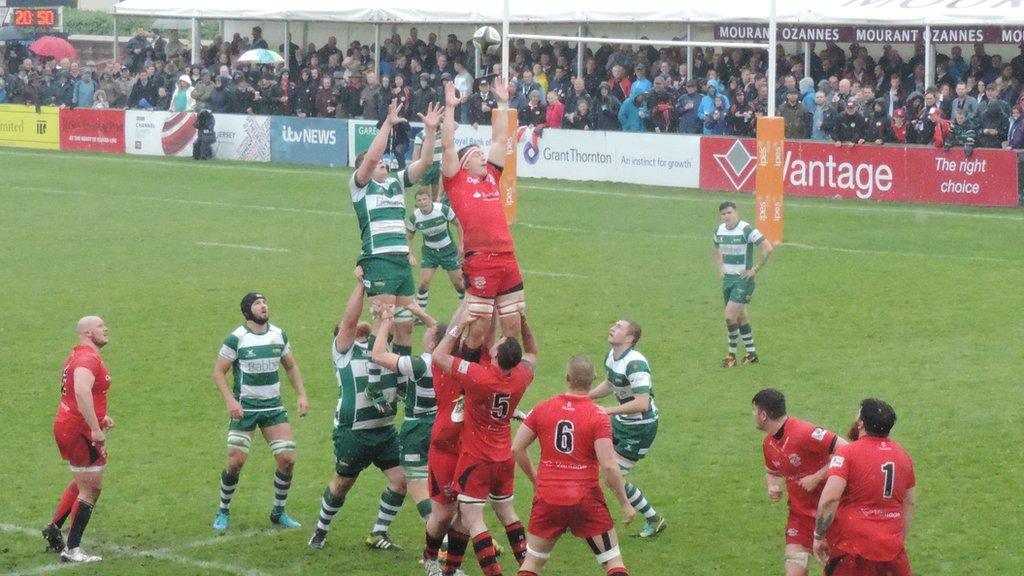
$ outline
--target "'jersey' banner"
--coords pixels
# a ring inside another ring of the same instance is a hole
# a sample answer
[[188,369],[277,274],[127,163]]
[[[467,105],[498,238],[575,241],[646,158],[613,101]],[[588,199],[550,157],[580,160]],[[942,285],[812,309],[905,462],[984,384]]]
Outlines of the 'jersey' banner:
[[60,148],[58,107],[42,107],[38,113],[33,105],[11,104],[0,104],[0,147],[13,147],[56,150]]
[[780,117],[761,117],[757,122],[755,186],[756,226],[772,243],[780,243],[783,239],[783,223],[784,139],[784,119]]
[[60,150],[71,150],[125,154],[125,111],[119,110],[78,108],[60,110]]
[[[133,154],[165,156],[190,156],[197,134],[196,113],[130,110],[125,113],[125,140],[127,152]],[[270,117],[264,116],[215,114],[216,142],[213,146],[214,158],[252,162],[269,162],[271,158],[270,127]]]
[[[864,145],[836,147],[832,142],[792,140],[786,142],[784,156],[784,191],[786,195],[935,204],[951,204],[989,206],[1016,206],[1018,202],[1017,152],[976,148],[969,158],[959,148],[948,151],[928,146],[896,146]],[[700,187],[707,190],[754,191],[757,156],[755,141],[750,139],[702,137]]]

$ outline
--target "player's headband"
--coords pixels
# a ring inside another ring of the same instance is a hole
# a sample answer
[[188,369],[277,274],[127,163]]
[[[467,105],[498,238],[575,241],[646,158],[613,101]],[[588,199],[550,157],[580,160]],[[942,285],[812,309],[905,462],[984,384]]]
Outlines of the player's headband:
[[471,157],[475,154],[483,154],[482,150],[476,146],[471,146],[463,155],[460,161],[460,169],[465,169],[466,166]]

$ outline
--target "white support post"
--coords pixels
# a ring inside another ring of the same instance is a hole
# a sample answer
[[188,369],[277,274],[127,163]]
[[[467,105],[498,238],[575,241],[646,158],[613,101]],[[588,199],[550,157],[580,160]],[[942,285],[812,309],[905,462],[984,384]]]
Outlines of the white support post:
[[[693,46],[687,44],[686,49],[687,75],[688,75],[686,80],[693,79]],[[688,23],[686,26],[686,41],[692,41],[692,25]]]
[[509,23],[510,15],[509,0],[504,0],[503,9],[503,16],[501,36],[502,38],[502,55],[501,76],[506,83],[510,77],[510,67],[509,63],[510,53]]
[[924,30],[925,38],[925,89],[935,84],[934,61],[934,51],[931,40],[931,25],[926,25]]
[[113,52],[112,50],[113,57],[113,61],[116,66],[119,60],[119,22],[117,17],[115,14],[114,18],[113,31]]
[[382,53],[380,43],[380,24],[375,22],[374,27],[374,70],[379,82],[381,69],[380,62],[380,58]]
[[[309,31],[309,24],[308,20],[303,22],[302,37],[302,43],[301,47],[303,51],[308,47],[309,39],[308,41]],[[306,53],[305,57],[307,58],[310,56]]]
[[[582,78],[582,74],[584,69],[584,53],[587,45],[581,40],[577,42],[576,74],[576,76]],[[583,24],[579,22],[578,27],[578,36],[582,38],[584,29]]]
[[285,63],[285,70],[290,70],[290,56],[291,50],[290,46],[291,42],[290,25],[290,21],[285,20],[284,25],[285,30],[283,46],[284,48],[282,56],[283,56]]
[[191,64],[197,66],[200,62],[201,42],[200,29],[200,22],[198,18],[192,18],[191,21],[192,46],[191,55]]
[[[804,77],[811,77],[811,51],[810,42],[804,41]],[[798,78],[797,81],[801,80],[801,78]]]
[[776,0],[770,0],[770,14],[768,34],[768,76],[767,80],[768,84],[768,93],[769,99],[767,105],[767,116],[772,117],[776,116],[776,106],[777,48]]

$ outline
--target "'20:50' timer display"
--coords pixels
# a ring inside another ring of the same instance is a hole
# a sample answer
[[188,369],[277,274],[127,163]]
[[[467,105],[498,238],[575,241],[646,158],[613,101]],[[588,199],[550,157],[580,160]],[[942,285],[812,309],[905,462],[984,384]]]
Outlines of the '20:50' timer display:
[[47,9],[35,8],[14,9],[14,25],[20,27],[55,27],[57,23],[57,11],[51,8]]

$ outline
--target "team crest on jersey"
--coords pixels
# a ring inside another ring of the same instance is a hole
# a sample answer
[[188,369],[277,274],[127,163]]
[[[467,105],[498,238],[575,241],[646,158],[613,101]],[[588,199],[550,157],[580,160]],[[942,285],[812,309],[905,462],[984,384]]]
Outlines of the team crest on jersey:
[[786,532],[787,536],[792,537],[790,538],[795,537],[799,535],[799,531],[797,528],[793,527],[789,527]]
[[799,467],[802,461],[801,460],[798,454],[791,454],[789,457],[789,461],[793,467]]
[[473,279],[474,286],[478,289],[483,289],[486,284],[486,278],[482,276],[478,277]]
[[824,438],[826,434],[826,430],[822,428],[815,428],[811,435],[813,439],[820,441]]

